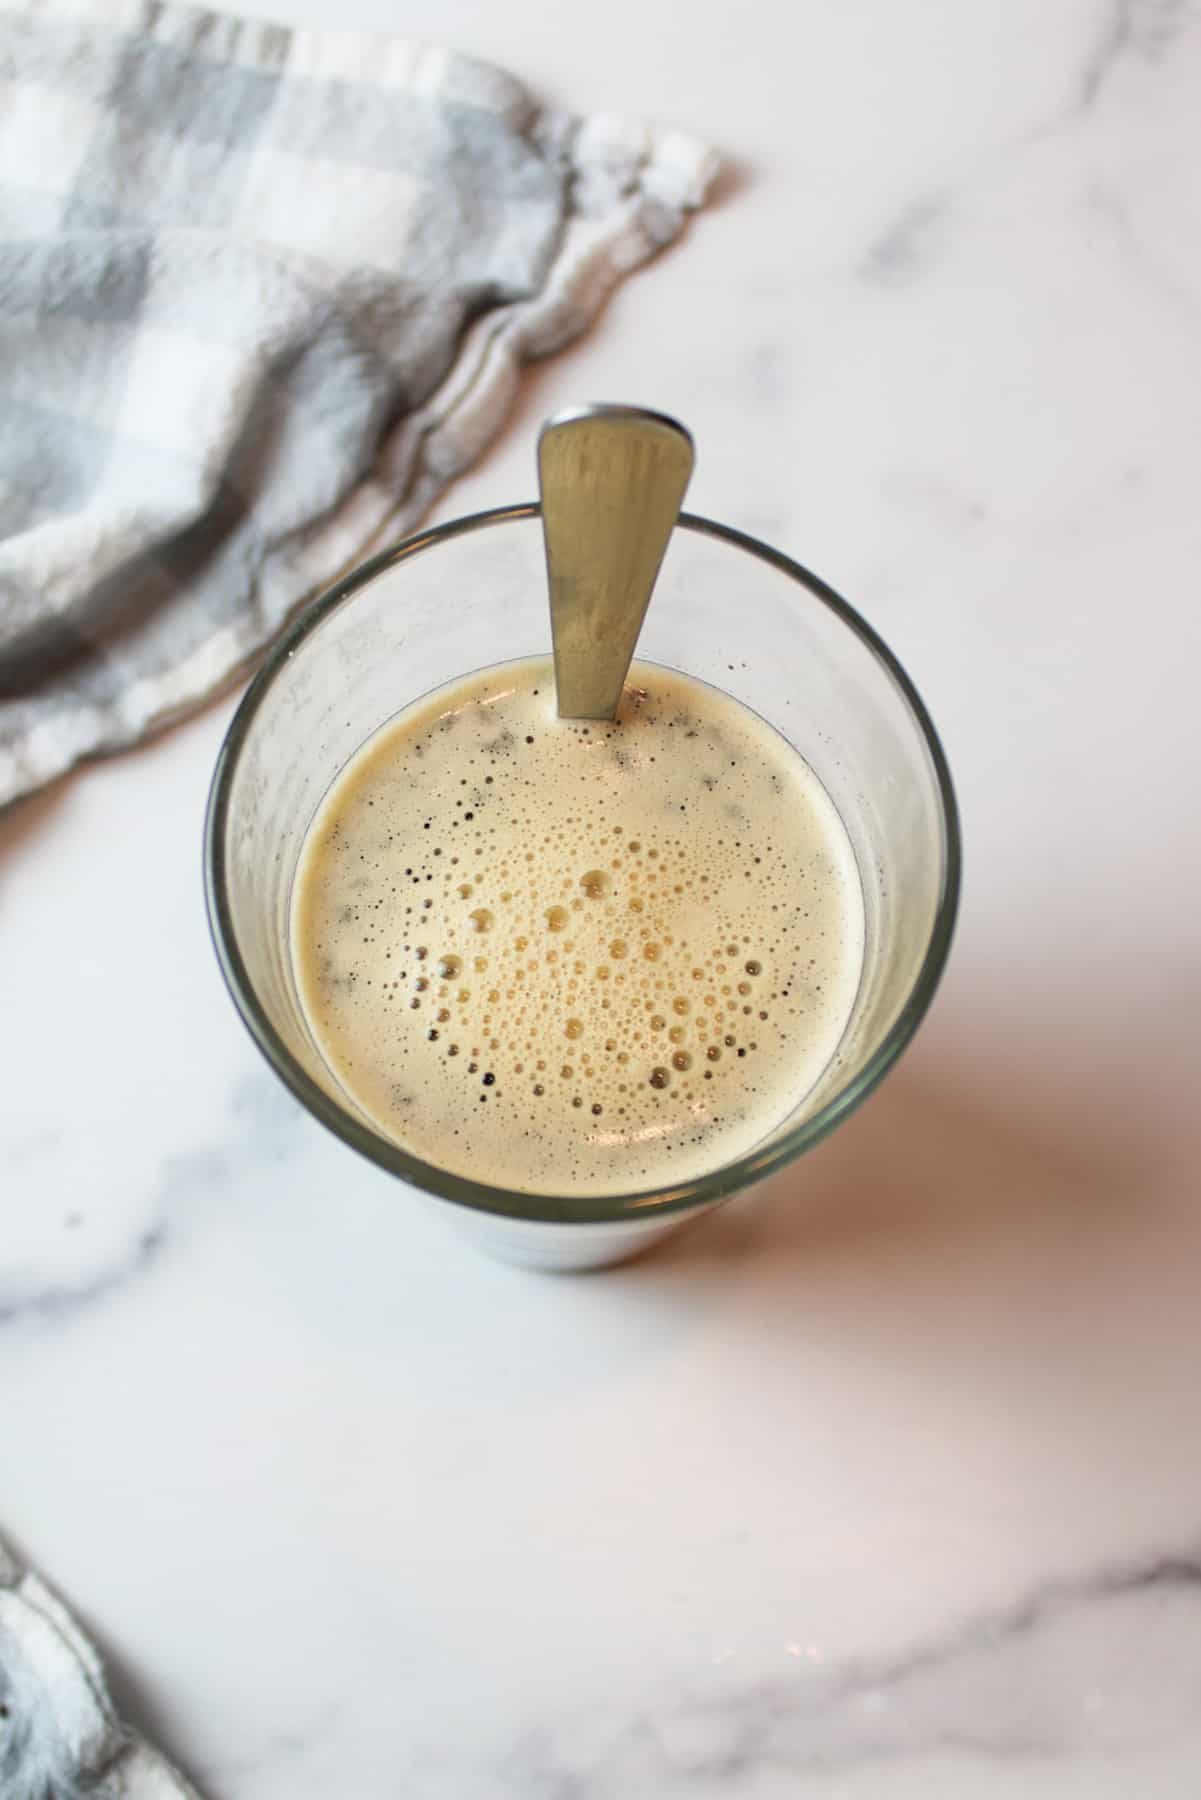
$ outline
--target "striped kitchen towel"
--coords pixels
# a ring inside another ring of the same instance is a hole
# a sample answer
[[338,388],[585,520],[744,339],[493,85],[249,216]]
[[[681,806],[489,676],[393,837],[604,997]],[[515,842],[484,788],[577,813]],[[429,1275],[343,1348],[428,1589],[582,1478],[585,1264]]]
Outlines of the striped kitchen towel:
[[500,426],[524,360],[549,353],[583,331],[619,278],[677,235],[714,174],[712,154],[686,135],[606,114],[582,118],[541,108],[512,76],[465,57],[395,38],[309,31],[225,17],[159,0],[36,0],[9,11],[0,3],[0,805],[49,782],[81,758],[132,744],[213,693],[255,657],[292,612],[384,535],[408,530]]

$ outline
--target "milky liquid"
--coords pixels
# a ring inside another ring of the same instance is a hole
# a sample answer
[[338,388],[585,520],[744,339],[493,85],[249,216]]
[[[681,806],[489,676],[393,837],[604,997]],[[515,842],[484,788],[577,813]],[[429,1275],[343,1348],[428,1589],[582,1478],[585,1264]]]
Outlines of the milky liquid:
[[538,658],[495,666],[432,693],[382,727],[341,772],[319,809],[303,846],[293,893],[291,952],[312,1039],[340,1085],[379,1130],[416,1155],[460,1175],[523,1192],[595,1196],[692,1179],[747,1152],[795,1109],[834,1054],[853,1005],[863,958],[863,903],[854,856],[835,807],[807,764],[774,730],[727,695],[678,673],[636,662],[616,724],[558,721],[550,663]]

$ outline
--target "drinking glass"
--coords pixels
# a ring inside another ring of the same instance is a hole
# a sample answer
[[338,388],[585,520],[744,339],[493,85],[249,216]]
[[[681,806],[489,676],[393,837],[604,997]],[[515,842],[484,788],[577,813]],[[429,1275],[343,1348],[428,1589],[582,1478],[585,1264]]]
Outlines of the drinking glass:
[[209,801],[205,843],[206,890],[214,946],[235,1005],[269,1064],[308,1110],[353,1149],[398,1179],[397,1204],[430,1195],[488,1251],[535,1267],[565,1269],[601,1266],[626,1258],[803,1155],[872,1092],[910,1041],[931,1000],[948,954],[959,890],[961,843],[947,762],[925,707],[898,661],[866,622],[824,582],[785,555],[728,526],[684,513],[671,537],[637,654],[723,689],[765,719],[798,750],[831,794],[853,846],[863,892],[865,936],[862,978],[844,1034],[819,1080],[752,1150],[687,1181],[600,1197],[515,1192],[451,1172],[384,1137],[360,1114],[317,1050],[300,1004],[290,950],[289,917],[293,884],[307,829],[329,786],[367,738],[418,697],[473,669],[550,649],[545,564],[538,506],[525,503],[486,512],[419,533],[352,571],[299,617],[249,685],[220,752]]

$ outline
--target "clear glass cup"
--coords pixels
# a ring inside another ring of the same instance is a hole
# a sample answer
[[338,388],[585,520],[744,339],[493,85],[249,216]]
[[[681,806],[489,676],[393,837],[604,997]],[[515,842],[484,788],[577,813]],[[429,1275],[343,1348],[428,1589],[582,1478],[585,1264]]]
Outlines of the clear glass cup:
[[823,582],[786,556],[729,527],[684,514],[670,542],[637,653],[724,689],[762,716],[796,747],[826,786],[851,837],[863,886],[866,936],[862,980],[843,1038],[819,1082],[754,1150],[686,1183],[598,1198],[521,1194],[454,1175],[382,1136],[358,1114],[314,1046],[300,1005],[288,947],[291,892],[301,847],[318,804],[348,759],[384,722],[425,693],[471,670],[550,648],[544,555],[537,505],[526,504],[475,515],[419,534],[360,566],[307,609],[277,646],[247,690],[219,754],[206,820],[206,891],[215,948],[236,1007],[272,1067],[310,1112],[348,1144],[413,1188],[449,1204],[445,1211],[495,1254],[539,1267],[578,1268],[617,1262],[800,1156],[853,1110],[881,1080],[913,1035],[930,1002],[948,954],[961,876],[956,805],[945,757],[925,708],[901,666],[865,621]]

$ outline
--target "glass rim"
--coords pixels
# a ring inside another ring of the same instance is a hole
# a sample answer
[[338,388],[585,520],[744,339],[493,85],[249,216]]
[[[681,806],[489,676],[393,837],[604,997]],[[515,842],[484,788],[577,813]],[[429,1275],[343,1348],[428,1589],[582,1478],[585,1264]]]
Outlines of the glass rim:
[[954,930],[961,883],[962,850],[958,809],[947,760],[929,713],[904,667],[871,625],[826,582],[792,558],[744,532],[696,514],[680,513],[679,527],[751,554],[803,586],[853,632],[890,678],[912,716],[930,758],[941,811],[944,856],[940,896],[925,952],[907,997],[892,1025],[857,1073],[810,1117],[765,1145],[694,1179],[610,1195],[571,1197],[521,1192],[456,1175],[411,1153],[352,1114],[314,1080],[292,1054],[263,1009],[239,948],[228,897],[225,840],[229,808],[239,761],[263,701],[297,648],[344,602],[384,572],[441,543],[489,527],[538,519],[541,508],[535,501],[488,509],[420,530],[360,563],[305,606],[273,645],[243,695],[221,745],[211,783],[204,827],[204,887],[210,932],[220,969],[242,1022],[276,1074],[313,1117],[372,1163],[423,1191],[472,1210],[536,1223],[607,1224],[680,1214],[722,1199],[771,1175],[814,1147],[874,1091],[909,1043],[928,1010],[944,970]]

